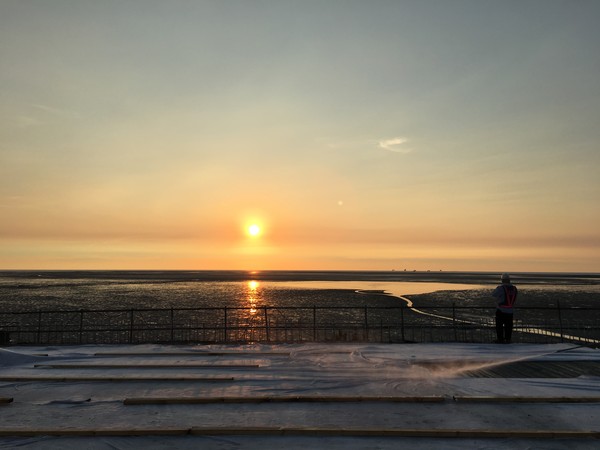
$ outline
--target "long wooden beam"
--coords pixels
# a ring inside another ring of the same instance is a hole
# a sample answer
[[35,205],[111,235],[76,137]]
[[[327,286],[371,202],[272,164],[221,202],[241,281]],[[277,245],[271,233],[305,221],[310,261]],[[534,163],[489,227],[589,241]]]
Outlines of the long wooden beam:
[[193,377],[189,376],[173,377],[160,377],[156,376],[152,377],[108,377],[94,376],[90,377],[72,376],[68,377],[54,376],[0,376],[0,381],[21,382],[231,382],[236,379],[232,377]]
[[152,369],[175,368],[211,369],[239,369],[258,368],[262,366],[256,364],[232,365],[218,364],[220,365],[213,364],[211,365],[205,364],[127,364],[34,364],[35,368],[68,369]]
[[127,356],[159,357],[176,356],[251,356],[290,356],[290,352],[251,351],[245,352],[224,351],[220,352],[215,351],[201,352],[193,352],[188,352],[114,352],[100,352],[94,353],[94,356],[108,356],[112,357]]
[[401,403],[444,402],[445,398],[441,396],[332,396],[314,395],[312,396],[304,395],[302,396],[281,396],[227,397],[169,397],[153,398],[149,397],[133,398],[126,398],[123,403],[127,405],[173,404],[203,404],[226,403],[299,403],[303,402],[318,403],[364,402],[394,402]]
[[538,397],[516,396],[453,396],[454,400],[458,402],[473,403],[553,403],[600,403],[600,397],[596,396],[585,396],[579,397],[575,396],[565,397]]
[[479,403],[600,403],[600,397],[480,397],[459,397],[447,398],[443,396],[336,396],[314,395],[286,396],[254,396],[232,397],[133,397],[124,399],[123,404],[128,405],[150,405],[173,404],[205,404],[228,403],[333,403],[365,402],[410,403],[439,403],[449,401]]
[[409,429],[387,428],[358,428],[288,427],[276,428],[267,427],[263,428],[259,427],[219,429],[207,427],[193,427],[190,434],[195,435],[249,435],[290,436],[328,436],[351,437],[419,437],[442,438],[544,438],[548,439],[565,438],[600,438],[600,431],[576,431],[562,430],[558,431],[546,430],[532,430],[456,429]]
[[287,427],[192,427],[190,428],[83,428],[79,429],[67,428],[0,428],[0,437],[70,436],[154,436],[161,435],[166,436],[185,435],[208,436],[230,435],[241,436],[245,435],[278,436],[319,436],[342,437],[414,437],[437,438],[465,438],[476,439],[499,438],[558,439],[600,439],[600,431],[588,430],[559,430],[485,429],[417,429],[395,428],[379,428]]

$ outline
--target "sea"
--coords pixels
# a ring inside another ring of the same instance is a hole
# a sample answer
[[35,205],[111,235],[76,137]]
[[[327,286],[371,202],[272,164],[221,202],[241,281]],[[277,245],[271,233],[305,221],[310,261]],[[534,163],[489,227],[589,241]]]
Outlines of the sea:
[[[163,308],[180,308],[285,306],[397,306],[403,297],[443,291],[489,290],[499,283],[500,273],[491,272],[369,271],[225,271],[221,270],[189,271],[0,271],[0,312],[28,311]],[[518,285],[540,290],[571,292],[577,291],[593,293],[595,299],[600,291],[600,274],[588,273],[513,273],[513,281]]]

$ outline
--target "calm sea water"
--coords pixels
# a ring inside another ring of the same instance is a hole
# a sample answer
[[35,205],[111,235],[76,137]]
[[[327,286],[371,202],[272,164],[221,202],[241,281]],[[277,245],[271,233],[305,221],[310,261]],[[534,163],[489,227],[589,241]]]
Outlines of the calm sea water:
[[[256,272],[234,271],[0,271],[0,311],[72,309],[221,307],[278,306],[394,306],[400,301],[396,296],[426,293],[443,290],[489,289],[498,283],[499,274],[479,272],[357,272],[305,271],[266,271]],[[599,290],[600,276],[596,274],[513,274],[515,282],[537,289],[567,290],[582,289]],[[382,291],[392,295],[381,295]]]

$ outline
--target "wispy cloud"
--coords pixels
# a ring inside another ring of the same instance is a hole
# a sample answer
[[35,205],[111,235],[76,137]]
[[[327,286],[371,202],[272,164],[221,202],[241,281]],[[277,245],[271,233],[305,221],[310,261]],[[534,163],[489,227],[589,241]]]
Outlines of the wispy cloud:
[[14,120],[17,127],[22,128],[27,128],[37,126],[42,124],[43,122],[33,117],[22,115],[17,117]]
[[408,139],[401,137],[393,137],[395,138],[380,140],[378,143],[379,147],[386,150],[398,153],[402,153],[405,154],[410,153],[413,149],[406,146]]
[[32,104],[31,106],[37,110],[42,111],[48,114],[71,118],[76,118],[80,117],[78,113],[70,110],[62,109],[54,107],[41,104]]
[[43,125],[54,120],[75,120],[80,118],[80,114],[72,110],[62,109],[41,104],[29,104],[26,111],[22,114],[15,117],[14,120],[15,125],[20,128],[28,128]]

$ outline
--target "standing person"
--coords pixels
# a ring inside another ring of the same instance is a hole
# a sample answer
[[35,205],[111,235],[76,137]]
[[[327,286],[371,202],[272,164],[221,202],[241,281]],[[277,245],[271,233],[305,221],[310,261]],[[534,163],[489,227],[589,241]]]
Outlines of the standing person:
[[514,305],[516,301],[518,290],[511,282],[509,274],[505,273],[501,277],[502,284],[496,287],[492,294],[492,296],[496,299],[497,307],[495,318],[496,323],[497,341],[499,343],[510,343],[513,326],[513,321]]

